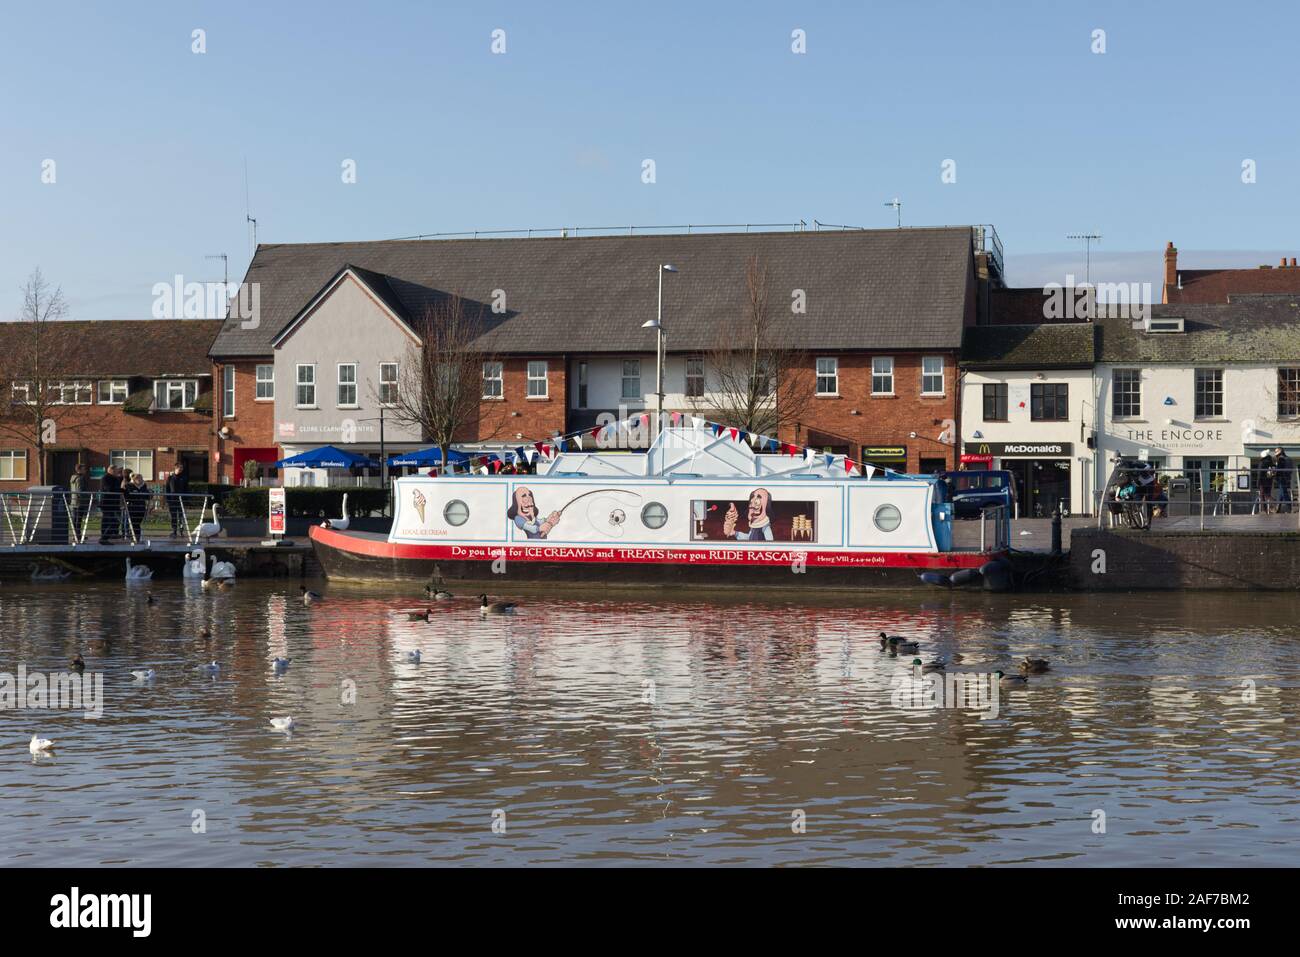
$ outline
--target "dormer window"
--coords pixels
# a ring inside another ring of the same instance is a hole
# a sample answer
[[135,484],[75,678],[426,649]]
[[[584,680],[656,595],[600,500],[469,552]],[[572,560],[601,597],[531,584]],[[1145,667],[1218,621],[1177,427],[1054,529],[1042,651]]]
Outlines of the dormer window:
[[168,379],[154,381],[154,405],[157,410],[170,411],[193,411],[198,391],[197,380]]

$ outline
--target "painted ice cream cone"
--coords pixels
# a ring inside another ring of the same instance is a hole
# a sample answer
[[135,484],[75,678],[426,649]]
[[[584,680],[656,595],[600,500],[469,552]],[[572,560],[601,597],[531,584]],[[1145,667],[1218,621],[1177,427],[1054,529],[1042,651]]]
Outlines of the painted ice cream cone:
[[414,490],[412,496],[413,504],[420,518],[421,523],[424,523],[425,519],[426,497],[418,490]]

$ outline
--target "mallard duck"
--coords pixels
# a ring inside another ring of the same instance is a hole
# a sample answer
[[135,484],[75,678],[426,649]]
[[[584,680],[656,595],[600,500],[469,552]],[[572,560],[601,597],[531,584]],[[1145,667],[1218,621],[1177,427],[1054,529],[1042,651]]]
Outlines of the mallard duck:
[[1050,665],[1047,659],[1029,658],[1027,657],[1020,663],[1019,668],[1022,673],[1029,674],[1040,674],[1050,671]]
[[420,611],[410,611],[406,612],[408,620],[415,621],[423,620],[424,621],[429,621],[433,612],[432,608],[427,608]]
[[300,586],[300,591],[302,594],[302,600],[305,605],[309,605],[322,599],[322,595],[306,588],[306,586]]
[[211,629],[205,626],[198,631],[198,639],[206,641],[210,641],[213,637]]
[[452,593],[444,590],[435,589],[431,586],[426,586],[426,592],[433,600],[447,600],[453,597]]
[[999,670],[994,672],[999,681],[999,686],[1004,689],[1019,688],[1027,686],[1028,680],[1025,675],[1011,674],[1006,674]]
[[481,604],[480,611],[481,615],[500,614],[513,614],[517,607],[515,602],[498,601],[489,602],[488,597],[484,594],[479,596]]
[[941,658],[937,658],[929,663],[925,663],[919,658],[915,658],[912,663],[914,672],[921,673],[931,673],[945,670],[946,662]]
[[81,654],[77,652],[70,661],[70,666],[75,670],[79,672],[83,671],[85,667],[85,663]]

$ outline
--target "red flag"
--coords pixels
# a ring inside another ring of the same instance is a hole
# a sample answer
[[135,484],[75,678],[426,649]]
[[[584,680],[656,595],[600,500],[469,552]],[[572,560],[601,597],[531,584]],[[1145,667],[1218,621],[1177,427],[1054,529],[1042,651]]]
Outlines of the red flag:
[[739,430],[733,427],[728,430],[733,441],[737,441],[739,434]]
[[641,423],[646,426],[648,426],[650,422],[650,414],[646,413],[640,416]]
[[591,436],[595,439],[599,439],[602,431],[604,427],[596,427],[591,430]]
[[540,442],[534,443],[534,447],[539,454],[544,454],[544,445]]

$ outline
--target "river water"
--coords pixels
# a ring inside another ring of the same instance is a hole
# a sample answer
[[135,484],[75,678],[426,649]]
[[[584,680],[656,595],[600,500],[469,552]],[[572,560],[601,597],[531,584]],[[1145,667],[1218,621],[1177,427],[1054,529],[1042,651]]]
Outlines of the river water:
[[[407,621],[415,590],[320,583],[324,601],[304,607],[295,583],[248,581],[215,596],[173,580],[148,586],[5,584],[0,592],[0,672],[63,672],[76,651],[103,681],[103,716],[53,709],[0,710],[0,854],[8,865],[302,865],[539,864],[1294,865],[1300,836],[1299,599],[1283,595],[1130,595],[1003,596],[916,591],[833,597],[794,593],[758,600],[665,592],[523,595],[518,615],[482,620],[472,595],[437,604],[432,623]],[[1053,669],[997,696],[996,709],[905,707],[909,656],[882,655],[876,635],[882,630],[922,640],[922,657],[963,655],[949,670],[977,677],[1029,655],[1050,659]],[[33,758],[27,746],[33,731],[57,741],[53,757]],[[286,714],[296,721],[289,735],[268,725]],[[137,682],[130,671],[155,668],[153,682]],[[282,675],[270,665],[276,656],[293,659]],[[218,676],[194,670],[215,658]]]

